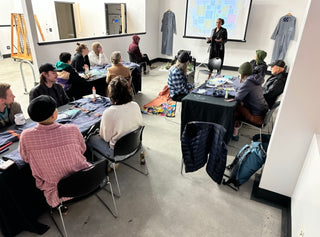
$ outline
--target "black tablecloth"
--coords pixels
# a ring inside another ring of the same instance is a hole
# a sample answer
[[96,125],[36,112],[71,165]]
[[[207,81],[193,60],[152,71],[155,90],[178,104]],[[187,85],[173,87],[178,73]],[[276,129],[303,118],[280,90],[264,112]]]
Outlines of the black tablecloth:
[[[109,64],[105,66],[105,74],[92,76],[91,78],[87,80],[91,86],[95,86],[97,94],[104,96],[106,95],[106,91],[107,87],[106,78],[107,69],[113,65]],[[132,83],[134,87],[134,92],[136,93],[141,90],[142,85],[141,87],[142,82],[141,77],[141,69],[139,65],[139,64],[134,63],[130,62],[122,62],[124,66],[129,67],[131,72],[132,82]]]
[[29,165],[26,165],[19,170],[17,166],[14,164],[4,171],[0,173],[0,226],[3,236],[14,236],[20,232],[26,230],[40,234],[46,232],[49,228],[48,226],[37,222],[38,217],[49,209],[42,191],[36,188],[35,184],[35,180],[32,175]]
[[227,102],[221,97],[216,97],[196,94],[190,93],[182,99],[181,125],[181,135],[186,124],[191,121],[200,121],[213,122],[222,125],[226,130],[225,139],[226,143],[228,143],[233,134],[234,120],[234,111],[236,107],[236,102]]

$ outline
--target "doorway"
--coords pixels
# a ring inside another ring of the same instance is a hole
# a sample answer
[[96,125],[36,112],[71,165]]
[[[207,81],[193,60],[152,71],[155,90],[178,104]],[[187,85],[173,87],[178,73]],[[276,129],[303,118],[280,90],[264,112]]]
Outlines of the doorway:
[[126,15],[126,4],[122,3],[118,4],[105,4],[106,22],[107,30],[106,28],[107,34],[107,35],[128,33],[127,32]]
[[73,3],[72,3],[55,2],[55,7],[57,19],[59,34],[60,39],[63,39],[76,38],[76,34],[74,18]]

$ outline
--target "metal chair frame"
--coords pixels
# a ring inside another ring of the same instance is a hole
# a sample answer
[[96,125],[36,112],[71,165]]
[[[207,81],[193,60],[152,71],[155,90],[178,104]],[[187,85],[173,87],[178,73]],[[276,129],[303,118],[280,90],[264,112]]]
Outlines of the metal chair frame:
[[[57,208],[59,213],[64,233],[62,233],[53,216],[53,209],[50,210],[50,215],[54,223],[62,236],[68,236],[61,208],[67,203],[79,201],[81,199],[90,196],[94,194],[110,212],[117,219],[118,213],[117,206],[114,197],[112,186],[110,182],[109,177],[107,173],[107,160],[103,159],[96,162],[90,166],[84,169],[78,171],[61,179],[58,184],[58,193],[60,200],[60,204]],[[98,196],[97,192],[104,188],[105,185],[109,185],[113,203],[114,207],[114,212],[110,209],[106,203]],[[65,202],[61,202],[63,197],[71,197],[76,198]]]

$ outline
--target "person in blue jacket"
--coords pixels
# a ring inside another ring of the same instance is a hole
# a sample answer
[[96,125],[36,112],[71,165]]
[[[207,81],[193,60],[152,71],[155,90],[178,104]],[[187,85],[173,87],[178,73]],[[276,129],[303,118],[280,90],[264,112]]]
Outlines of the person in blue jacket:
[[232,139],[237,141],[239,139],[238,132],[240,125],[241,121],[245,121],[255,125],[262,125],[264,117],[268,110],[268,105],[264,97],[263,92],[262,85],[264,81],[264,78],[261,73],[253,74],[253,69],[249,62],[246,62],[240,65],[238,72],[241,74],[240,86],[235,94],[235,98],[226,101],[232,101],[237,100],[238,104],[234,114],[235,118],[235,125]]

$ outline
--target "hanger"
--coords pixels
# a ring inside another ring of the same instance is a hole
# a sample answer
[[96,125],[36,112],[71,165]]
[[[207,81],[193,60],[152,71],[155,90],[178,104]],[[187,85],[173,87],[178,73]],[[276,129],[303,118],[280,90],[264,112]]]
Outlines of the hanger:
[[166,10],[169,12],[172,10],[170,9]]
[[286,14],[290,16],[292,15],[289,11],[289,13]]

